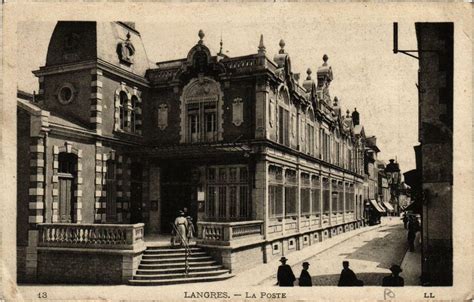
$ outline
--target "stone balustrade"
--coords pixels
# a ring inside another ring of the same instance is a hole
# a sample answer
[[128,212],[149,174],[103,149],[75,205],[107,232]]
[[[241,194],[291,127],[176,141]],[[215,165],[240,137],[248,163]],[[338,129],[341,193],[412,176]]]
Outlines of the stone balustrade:
[[230,222],[198,222],[198,241],[203,244],[226,245],[231,245],[232,242],[242,239],[251,240],[263,240],[263,221],[256,220],[254,221]]
[[38,225],[39,236],[38,241],[38,247],[78,248],[124,250],[132,250],[138,245],[140,246],[144,245],[143,237],[144,237],[144,223],[130,224],[79,224],[57,223],[43,223]]

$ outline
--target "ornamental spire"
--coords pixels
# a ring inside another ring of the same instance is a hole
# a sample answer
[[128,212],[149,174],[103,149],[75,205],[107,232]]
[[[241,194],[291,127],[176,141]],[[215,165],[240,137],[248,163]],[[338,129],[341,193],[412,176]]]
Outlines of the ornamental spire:
[[260,54],[264,54],[266,52],[266,48],[264,44],[263,34],[261,34],[259,43],[258,48],[258,53]]
[[201,44],[203,43],[203,39],[205,36],[205,35],[202,29],[200,29],[198,33],[198,35],[199,39],[200,39],[198,43]]
[[284,48],[286,44],[285,43],[283,39],[281,39],[279,43],[279,45],[281,49],[279,51],[280,54],[284,54],[285,52]]

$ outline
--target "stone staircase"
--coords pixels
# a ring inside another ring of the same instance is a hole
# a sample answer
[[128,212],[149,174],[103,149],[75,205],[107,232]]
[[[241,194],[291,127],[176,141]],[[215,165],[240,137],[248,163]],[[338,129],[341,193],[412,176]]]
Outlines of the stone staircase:
[[129,282],[132,285],[164,285],[184,283],[204,282],[224,280],[235,276],[229,272],[229,270],[224,268],[212,258],[209,254],[199,247],[195,246],[190,246],[190,255],[188,259],[189,268],[187,277],[185,274],[185,248],[157,247],[153,247],[149,246],[144,252],[143,256],[137,271]]

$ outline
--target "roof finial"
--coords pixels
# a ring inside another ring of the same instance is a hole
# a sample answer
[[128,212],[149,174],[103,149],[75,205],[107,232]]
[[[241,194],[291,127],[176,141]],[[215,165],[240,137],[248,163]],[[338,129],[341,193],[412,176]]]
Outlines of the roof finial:
[[323,66],[327,65],[328,58],[327,54],[324,54],[323,57],[323,62],[324,60]]
[[285,48],[285,43],[283,39],[281,39],[279,43],[279,45],[281,49],[279,51],[280,54],[284,54],[285,53],[284,46]]
[[198,33],[199,39],[200,37],[199,43],[202,43],[203,41],[203,37],[204,39],[205,35],[202,29],[200,29]]
[[311,77],[312,71],[309,67],[306,72],[307,73],[307,77],[306,80],[311,80]]
[[266,49],[266,48],[264,44],[263,34],[261,34],[258,48],[258,52],[261,53],[265,53]]
[[129,30],[126,36],[127,39],[125,40],[129,41],[131,36],[130,33],[130,32]]
[[223,54],[223,45],[222,32],[221,34],[220,45],[220,49],[218,54],[221,55]]

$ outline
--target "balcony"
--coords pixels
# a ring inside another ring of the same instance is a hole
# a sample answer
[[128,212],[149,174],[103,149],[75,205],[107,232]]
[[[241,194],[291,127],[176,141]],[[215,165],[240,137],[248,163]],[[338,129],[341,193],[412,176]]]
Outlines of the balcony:
[[253,221],[229,222],[198,222],[198,235],[197,244],[212,246],[225,246],[235,248],[241,246],[259,243],[263,241],[263,221],[259,220],[255,220]]

